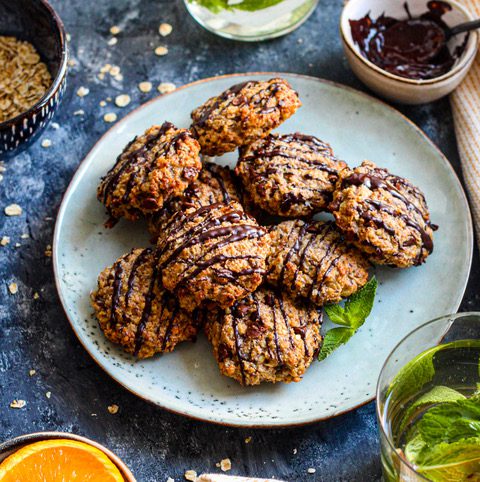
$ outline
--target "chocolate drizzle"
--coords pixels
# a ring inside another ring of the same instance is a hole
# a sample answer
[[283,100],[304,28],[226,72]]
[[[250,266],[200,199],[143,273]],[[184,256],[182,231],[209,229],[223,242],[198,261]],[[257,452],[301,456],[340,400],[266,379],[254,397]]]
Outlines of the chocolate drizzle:
[[[304,215],[310,215],[325,208],[331,198],[334,186],[340,170],[346,165],[342,162],[336,159],[330,146],[315,137],[298,133],[284,135],[272,134],[248,147],[241,150],[241,155],[235,172],[243,179],[245,184],[255,190],[259,198],[276,199],[275,193],[279,192],[278,206],[270,206],[269,202],[258,201],[263,208],[269,210],[272,214],[291,215],[292,206],[298,205]],[[279,177],[284,179],[292,189],[287,191],[278,181]]]
[[153,300],[155,295],[154,292],[156,283],[158,283],[158,271],[157,262],[158,258],[156,257],[153,268],[153,272],[150,281],[149,287],[147,292],[145,296],[145,302],[140,321],[138,325],[135,337],[135,341],[134,356],[137,356],[141,348],[143,341],[143,337],[145,328],[150,317],[152,306]]
[[[135,308],[129,308],[130,300],[134,294],[141,295],[143,299],[143,308],[138,315],[139,319],[135,329],[133,348],[133,355],[138,356],[144,343],[144,334],[152,315],[152,308],[155,301],[161,313],[156,313],[154,321],[156,326],[152,328],[161,342],[161,351],[165,351],[171,336],[175,321],[179,315],[180,308],[176,299],[160,285],[160,274],[158,266],[158,253],[151,248],[140,250],[133,250],[127,255],[119,259],[113,266],[113,275],[110,320],[110,327],[120,330],[130,324],[137,315]],[[143,293],[143,286],[139,286],[135,280],[141,280],[141,270],[149,272],[147,290]],[[130,263],[132,256],[136,256],[128,270],[124,263]],[[119,311],[122,315],[118,315]]]
[[[253,223],[246,223],[253,220],[237,208],[240,206],[235,203],[228,205],[221,203],[202,207],[190,213],[179,212],[169,224],[166,230],[168,234],[159,245],[160,261],[159,266],[163,271],[172,263],[180,262],[183,270],[178,274],[174,291],[177,295],[180,290],[207,269],[213,269],[211,274],[246,289],[241,283],[241,278],[257,273],[263,274],[263,270],[258,267],[258,263],[262,258],[255,253],[237,254],[226,253],[221,250],[226,246],[247,239],[253,239],[262,237],[266,235],[265,229]],[[183,252],[199,244],[206,245],[206,250],[194,256],[179,260]],[[228,263],[235,260],[253,261],[248,268],[233,272]]]
[[[169,153],[173,154],[180,149],[180,143],[192,135],[189,131],[183,130],[178,133],[170,140],[161,144],[161,140],[169,131],[177,129],[171,122],[165,122],[157,131],[146,136],[142,145],[137,149],[130,151],[131,147],[138,141],[137,137],[132,140],[118,157],[114,166],[103,179],[99,189],[99,198],[106,206],[111,219],[108,226],[114,225],[115,216],[112,214],[117,206],[128,205],[132,191],[136,186],[145,183],[149,174],[154,167],[154,163],[156,159]],[[157,209],[159,202],[163,201],[146,192],[140,203],[143,208],[149,210]],[[196,175],[196,170],[191,168],[185,168],[182,175],[188,181]],[[125,190],[120,198],[115,197],[115,192],[119,183],[124,184]],[[137,210],[132,205],[125,208],[133,214]],[[154,147],[158,146],[158,151],[152,154]],[[126,180],[122,180],[124,176],[128,176]]]
[[[290,240],[294,239],[294,241],[279,262],[281,269],[278,277],[273,277],[277,286],[281,288],[284,287],[289,291],[293,293],[297,292],[296,282],[299,274],[303,270],[308,251],[313,247],[323,250],[323,256],[319,261],[315,262],[316,267],[308,289],[307,298],[311,299],[316,303],[322,302],[321,295],[322,288],[326,279],[343,255],[343,251],[339,252],[338,256],[333,257],[335,251],[340,245],[336,235],[328,239],[329,235],[334,229],[333,223],[311,222],[296,221],[292,226],[288,233],[284,234],[283,239],[286,244],[284,248],[280,248],[280,253],[287,246]],[[287,268],[290,265],[294,266],[294,270],[290,280],[286,277],[288,273]],[[276,266],[271,266],[269,274],[271,275]],[[278,259],[278,252],[273,258],[274,260]],[[315,289],[318,292],[314,295]]]
[[422,257],[422,249],[425,248],[429,254],[433,251],[433,240],[431,235],[427,231],[425,227],[421,226],[409,212],[415,212],[428,228],[429,222],[425,220],[425,215],[423,210],[407,198],[394,184],[400,185],[415,197],[420,199],[424,204],[425,200],[422,194],[405,180],[396,176],[387,176],[384,170],[376,169],[372,172],[358,173],[354,173],[343,180],[342,184],[342,188],[350,186],[359,186],[363,185],[372,190],[383,189],[393,197],[401,202],[406,208],[406,213],[404,213],[397,207],[388,205],[382,202],[372,199],[366,199],[365,203],[371,209],[363,213],[359,211],[360,216],[368,223],[373,223],[378,227],[384,229],[391,237],[396,237],[396,232],[394,228],[387,226],[383,220],[375,217],[372,213],[372,208],[377,211],[384,212],[395,218],[401,219],[407,225],[419,233],[421,244],[416,263],[421,263]]

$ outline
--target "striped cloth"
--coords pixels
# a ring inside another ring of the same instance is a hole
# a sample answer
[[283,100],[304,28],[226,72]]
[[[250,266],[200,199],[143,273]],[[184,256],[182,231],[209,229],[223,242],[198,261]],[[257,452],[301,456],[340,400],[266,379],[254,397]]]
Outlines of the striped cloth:
[[[480,247],[480,52],[479,52],[466,78],[451,96],[451,102],[454,120],[456,136],[460,155],[464,180],[468,191],[472,213],[477,235],[477,240]],[[463,4],[480,19],[480,0],[462,0]]]
[[230,476],[219,474],[204,474],[197,478],[196,482],[283,482],[277,479],[273,480],[273,479],[245,478],[247,477]]

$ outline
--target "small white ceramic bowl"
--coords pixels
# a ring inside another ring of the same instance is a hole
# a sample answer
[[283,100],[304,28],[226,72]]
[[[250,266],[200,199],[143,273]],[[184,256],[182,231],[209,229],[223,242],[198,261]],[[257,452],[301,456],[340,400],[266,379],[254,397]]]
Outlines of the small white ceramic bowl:
[[[371,19],[376,19],[383,13],[392,17],[401,19],[406,17],[403,0],[349,0],[343,10],[340,23],[341,38],[347,58],[352,69],[359,79],[379,95],[393,101],[408,104],[421,104],[434,101],[452,92],[460,83],[466,75],[475,57],[478,47],[478,31],[471,32],[463,53],[449,72],[437,78],[425,80],[414,80],[401,77],[390,73],[377,66],[361,55],[358,46],[353,42],[349,21],[361,19],[369,12]],[[453,26],[476,18],[463,6],[453,0],[444,0],[452,6],[452,10],[442,17],[448,26]],[[408,0],[408,5],[413,17],[417,16],[428,11],[427,0]],[[450,39],[449,46],[451,50],[463,42],[466,34],[460,34]]]

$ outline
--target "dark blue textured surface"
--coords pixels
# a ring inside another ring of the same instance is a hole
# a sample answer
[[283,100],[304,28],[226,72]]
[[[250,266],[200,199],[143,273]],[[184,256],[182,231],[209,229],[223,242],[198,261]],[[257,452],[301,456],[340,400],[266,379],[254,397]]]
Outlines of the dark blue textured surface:
[[[114,382],[96,366],[76,339],[61,309],[54,285],[51,260],[43,254],[46,246],[51,243],[55,216],[62,196],[78,164],[103,132],[111,127],[102,120],[104,112],[114,111],[121,117],[157,93],[141,94],[136,86],[141,81],[184,83],[225,73],[268,70],[289,71],[322,77],[365,90],[349,69],[342,51],[337,28],[342,0],[323,0],[310,20],[296,32],[284,38],[259,44],[245,44],[224,40],[204,31],[186,14],[182,2],[163,0],[52,0],[72,36],[71,53],[77,64],[71,70],[66,96],[55,120],[60,128],[50,127],[29,150],[5,160],[7,170],[0,185],[0,236],[11,236],[11,244],[0,249],[0,436],[2,440],[19,434],[41,430],[64,430],[83,434],[106,444],[129,464],[139,481],[165,481],[169,476],[182,481],[184,470],[216,471],[215,463],[228,456],[233,462],[232,474],[271,476],[291,481],[375,481],[381,478],[374,408],[371,404],[333,420],[302,428],[279,430],[241,430],[214,426],[169,414],[133,396]],[[439,145],[459,173],[459,165],[448,99],[427,106],[401,109]],[[466,310],[480,310],[480,275],[478,256],[476,251],[472,275],[462,307]],[[99,106],[99,100],[129,92],[133,103],[123,109]],[[97,75],[105,63],[120,65],[124,81],[98,80]],[[8,218],[3,215],[3,208],[14,201],[25,209],[21,217]],[[122,27],[117,46],[108,46],[109,28],[116,23]],[[171,23],[175,31],[165,39],[158,37],[158,25],[164,21]],[[9,403],[15,398],[26,399],[27,407],[21,410],[10,410]],[[159,45],[167,45],[170,53],[165,57],[154,56],[153,48]],[[10,295],[6,286],[14,280],[20,285],[18,295]],[[90,94],[81,100],[75,93],[80,85],[90,88]],[[119,414],[110,415],[106,407],[114,402],[120,406]],[[49,149],[41,148],[41,139],[49,138],[53,144]],[[29,377],[28,370],[37,369],[36,376]],[[316,474],[306,474],[309,467],[316,468]],[[29,233],[30,239],[21,239],[21,233]],[[33,300],[34,291],[40,293],[40,299]],[[244,439],[250,435],[253,440],[247,445]],[[82,108],[86,115],[73,115]],[[51,398],[44,396],[50,390]]]

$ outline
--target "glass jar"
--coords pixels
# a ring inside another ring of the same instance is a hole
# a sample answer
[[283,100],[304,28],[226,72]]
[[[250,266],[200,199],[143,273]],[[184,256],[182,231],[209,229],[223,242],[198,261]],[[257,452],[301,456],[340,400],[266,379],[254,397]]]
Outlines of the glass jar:
[[403,454],[407,434],[413,421],[418,420],[432,405],[417,403],[422,396],[431,392],[436,387],[448,387],[468,397],[477,392],[480,380],[480,313],[460,313],[433,320],[418,328],[404,338],[389,355],[381,371],[377,387],[377,418],[380,435],[381,459],[385,482],[413,482],[430,480],[418,472]]
[[289,33],[301,25],[310,15],[316,7],[318,0],[184,0],[187,9],[196,21],[205,28],[223,37],[246,41],[258,41],[277,37]]

